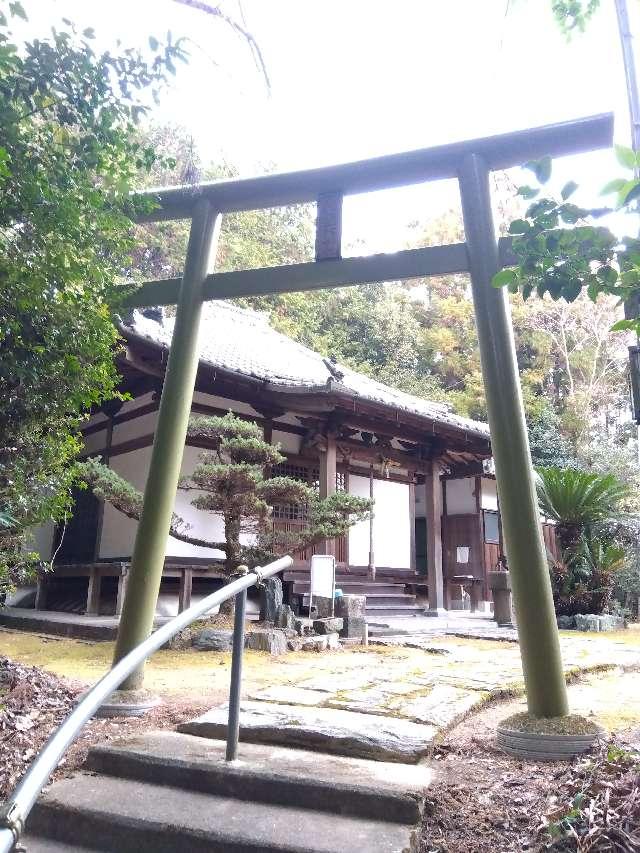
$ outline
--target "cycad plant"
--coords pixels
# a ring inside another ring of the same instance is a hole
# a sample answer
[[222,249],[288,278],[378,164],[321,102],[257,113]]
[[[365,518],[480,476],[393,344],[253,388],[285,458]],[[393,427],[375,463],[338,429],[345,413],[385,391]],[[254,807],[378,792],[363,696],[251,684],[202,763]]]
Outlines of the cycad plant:
[[629,495],[629,489],[612,475],[600,475],[570,468],[539,468],[537,472],[537,492],[540,509],[544,516],[556,522],[556,532],[561,554],[560,559],[551,560],[551,577],[557,614],[572,615],[579,613],[601,613],[610,601],[615,575],[625,564],[625,550],[612,539],[610,530],[618,524],[624,515],[622,504]]
[[577,551],[585,533],[619,520],[621,503],[628,497],[629,489],[612,475],[600,475],[571,468],[537,468],[537,491],[539,504],[542,514],[556,522],[556,531],[561,550]]

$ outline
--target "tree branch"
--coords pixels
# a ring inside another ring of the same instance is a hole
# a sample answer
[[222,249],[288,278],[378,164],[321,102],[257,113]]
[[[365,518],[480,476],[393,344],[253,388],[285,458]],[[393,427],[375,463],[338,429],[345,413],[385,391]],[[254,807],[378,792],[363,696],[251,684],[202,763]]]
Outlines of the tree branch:
[[217,5],[213,5],[203,0],[173,0],[179,4],[203,12],[208,15],[219,18],[247,42],[257,68],[263,74],[267,88],[271,91],[271,85],[265,61],[261,50],[256,40],[249,30],[228,15]]

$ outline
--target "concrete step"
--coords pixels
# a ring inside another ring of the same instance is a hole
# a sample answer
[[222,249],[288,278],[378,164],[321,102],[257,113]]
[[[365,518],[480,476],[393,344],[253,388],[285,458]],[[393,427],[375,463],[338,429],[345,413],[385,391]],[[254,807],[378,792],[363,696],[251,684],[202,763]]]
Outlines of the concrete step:
[[[28,822],[29,834],[70,844],[89,842],[94,849],[120,853],[267,853],[274,850],[283,853],[342,853],[349,850],[371,853],[399,853],[416,849],[415,828],[396,823],[350,817],[287,806],[248,801],[133,780],[80,773],[56,783],[38,802]],[[31,840],[30,853],[41,853],[46,847],[38,848],[39,839]]]
[[61,842],[46,838],[32,835],[30,832],[22,836],[21,842],[27,853],[95,853],[95,848],[81,847],[71,843]]
[[[336,579],[336,588],[341,589],[344,594],[362,595],[377,594],[405,594],[405,589],[404,585],[396,584],[379,584],[369,583],[341,582]],[[309,593],[310,581],[299,580],[293,584],[293,592],[299,594]]]
[[[373,606],[400,606],[407,605],[412,606],[416,604],[416,596],[402,593],[385,594],[376,592],[374,593],[361,593],[366,596],[366,605],[367,609]],[[309,600],[309,592],[301,590],[297,592],[303,596],[303,605],[307,607]]]
[[238,762],[225,762],[226,742],[172,732],[152,732],[92,749],[85,764],[85,769],[103,774],[268,804],[290,806],[377,820],[382,814],[390,822],[413,824],[421,819],[424,790],[432,781],[432,770],[424,764],[408,766],[327,755],[263,744],[240,743]]

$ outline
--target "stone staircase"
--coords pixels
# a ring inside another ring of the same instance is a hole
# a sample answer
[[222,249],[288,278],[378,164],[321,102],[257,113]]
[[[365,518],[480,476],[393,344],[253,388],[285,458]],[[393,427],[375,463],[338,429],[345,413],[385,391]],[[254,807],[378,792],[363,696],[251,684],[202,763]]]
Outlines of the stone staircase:
[[[336,576],[336,588],[341,589],[344,594],[365,595],[367,617],[369,621],[390,616],[410,616],[419,615],[424,612],[424,608],[417,604],[416,596],[406,592],[405,584],[401,581],[383,577],[375,581],[369,580],[364,576],[350,573],[338,572]],[[283,582],[291,584],[291,593],[303,597],[303,604],[308,604],[308,598],[310,582],[308,572],[298,570],[284,573]]]
[[24,843],[29,853],[100,850],[116,853],[254,853],[269,851],[289,853],[415,853],[418,849],[418,827],[422,813],[425,792],[433,773],[427,765],[368,760],[259,743],[241,743],[238,762],[224,762],[225,741],[173,732],[153,732],[91,749],[83,771],[54,784],[38,801],[28,821]]

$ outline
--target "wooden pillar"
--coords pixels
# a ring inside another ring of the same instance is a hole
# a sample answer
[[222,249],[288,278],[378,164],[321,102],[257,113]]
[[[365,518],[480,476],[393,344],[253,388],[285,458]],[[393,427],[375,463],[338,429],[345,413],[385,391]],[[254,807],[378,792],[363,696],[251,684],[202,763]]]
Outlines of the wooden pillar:
[[192,591],[193,573],[191,568],[186,568],[181,572],[180,579],[178,605],[178,612],[180,613],[191,606]]
[[41,610],[46,609],[47,587],[47,579],[45,574],[39,572],[37,578],[36,594],[34,606],[36,610]]
[[273,428],[273,417],[265,417],[263,424],[263,433],[264,441],[268,444],[272,444]]
[[374,489],[374,466],[371,462],[369,470],[369,497],[373,505],[369,515],[369,542],[368,571],[369,577],[374,581],[376,577],[376,570],[374,544],[374,524],[375,518]]
[[98,615],[99,611],[101,584],[101,575],[99,569],[95,566],[90,569],[88,581],[86,612],[87,615]]
[[[337,457],[336,440],[334,435],[328,433],[326,441],[326,450],[321,450],[319,462],[319,488],[320,498],[325,498],[335,493],[336,489]],[[325,553],[331,555],[335,555],[335,540],[325,540]]]
[[442,518],[443,514],[442,487],[440,478],[441,466],[438,461],[433,461],[430,468],[425,475],[425,496],[427,549],[427,568],[429,599],[429,606],[428,615],[439,615],[444,609],[443,557],[442,540]]
[[120,616],[122,612],[127,586],[128,580],[129,567],[123,563],[121,566],[121,572],[118,579],[118,583],[115,615]]
[[409,486],[409,507],[410,529],[410,568],[412,572],[416,573],[416,516],[415,512],[416,508],[416,485],[414,472],[408,472],[411,479]]

